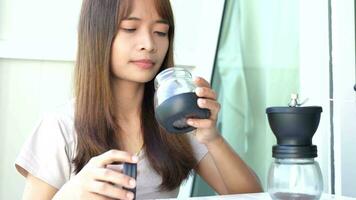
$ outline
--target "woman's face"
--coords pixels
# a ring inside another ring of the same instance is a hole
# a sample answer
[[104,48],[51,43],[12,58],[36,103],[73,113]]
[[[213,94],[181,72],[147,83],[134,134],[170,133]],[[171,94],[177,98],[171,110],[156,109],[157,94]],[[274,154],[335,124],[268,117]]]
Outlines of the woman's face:
[[120,22],[118,33],[113,41],[111,59],[111,69],[114,77],[118,79],[144,83],[152,80],[160,68],[168,49],[169,43],[168,33],[169,27],[168,23],[159,16],[156,10],[155,5],[153,0],[131,0],[133,4],[131,15]]

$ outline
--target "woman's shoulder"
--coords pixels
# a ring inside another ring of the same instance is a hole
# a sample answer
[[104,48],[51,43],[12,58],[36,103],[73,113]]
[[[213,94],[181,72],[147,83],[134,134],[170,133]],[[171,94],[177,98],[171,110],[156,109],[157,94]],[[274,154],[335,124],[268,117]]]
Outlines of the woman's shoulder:
[[74,157],[75,153],[75,136],[73,127],[74,105],[73,100],[44,113],[40,118],[39,122],[35,127],[31,135],[27,138],[15,162],[15,166],[20,173],[25,176],[29,173],[58,189],[69,179],[72,172],[72,168],[71,161]]
[[70,99],[68,101],[56,106],[51,110],[45,113],[45,117],[55,117],[59,119],[65,120],[69,120],[69,119],[73,120],[74,118],[74,113],[75,99]]
[[40,125],[42,128],[49,129],[51,129],[47,131],[54,131],[54,129],[61,133],[61,135],[68,143],[73,142],[75,136],[74,131],[74,107],[75,99],[72,99],[62,104],[57,106],[50,110],[46,112],[42,115]]

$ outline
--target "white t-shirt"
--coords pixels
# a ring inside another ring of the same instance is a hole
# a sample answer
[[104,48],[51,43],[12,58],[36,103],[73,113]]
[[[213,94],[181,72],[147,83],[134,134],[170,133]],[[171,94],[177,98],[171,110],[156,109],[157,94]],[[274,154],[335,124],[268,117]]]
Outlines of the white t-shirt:
[[[24,176],[29,173],[56,188],[59,189],[69,180],[75,175],[74,170],[74,166],[72,162],[76,153],[77,135],[74,128],[74,99],[49,114],[45,115],[36,128],[31,136],[27,139],[16,160],[15,165],[18,171]],[[158,187],[161,183],[162,179],[151,167],[145,155],[145,151],[141,151],[139,155],[139,161],[137,167],[137,178],[136,199],[176,198],[180,188],[178,186],[175,190],[161,192]],[[189,134],[189,138],[196,158],[199,162],[208,152],[207,148],[202,144],[196,141],[195,137]]]

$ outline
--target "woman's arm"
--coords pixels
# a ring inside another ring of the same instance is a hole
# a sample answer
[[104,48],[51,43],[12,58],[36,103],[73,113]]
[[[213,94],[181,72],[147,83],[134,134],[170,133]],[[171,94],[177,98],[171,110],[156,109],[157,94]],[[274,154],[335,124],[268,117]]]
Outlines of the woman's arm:
[[208,152],[207,155],[200,161],[195,169],[196,173],[205,180],[205,182],[213,188],[218,194],[222,195],[229,194],[226,186],[223,179],[212,158],[210,154]]
[[29,173],[28,174],[26,178],[26,182],[24,191],[22,199],[25,200],[31,200],[35,199],[48,200],[52,199],[58,190],[54,187],[37,178]]
[[222,137],[218,137],[218,138],[214,140],[206,145],[209,151],[208,155],[204,157],[204,159],[200,161],[196,170],[199,175],[220,194],[250,193],[258,192],[262,192],[262,189],[257,176],[255,174],[233,150],[225,141]]
[[122,188],[123,187],[132,188],[136,188],[136,180],[135,180],[119,171],[118,171],[105,167],[109,164],[116,162],[120,162],[137,163],[138,157],[123,151],[115,150],[111,150],[90,159],[80,172],[71,179],[58,190],[36,177],[29,173],[26,174],[26,185],[23,196],[23,200],[34,200],[32,199],[48,200],[52,199],[59,200],[98,200],[121,199],[125,199],[129,200],[134,198],[134,194]]
[[220,111],[220,105],[217,101],[217,95],[211,88],[208,82],[202,78],[197,78],[195,82],[198,87],[195,91],[198,97],[198,106],[201,108],[210,109],[211,114],[209,119],[188,119],[187,123],[192,126],[197,128],[195,134],[196,138],[200,143],[205,144],[209,152],[198,165],[196,169],[199,174],[220,194],[233,193],[249,193],[262,191],[259,181],[254,173],[241,159],[225,141],[220,135],[216,127],[216,123],[219,111]]

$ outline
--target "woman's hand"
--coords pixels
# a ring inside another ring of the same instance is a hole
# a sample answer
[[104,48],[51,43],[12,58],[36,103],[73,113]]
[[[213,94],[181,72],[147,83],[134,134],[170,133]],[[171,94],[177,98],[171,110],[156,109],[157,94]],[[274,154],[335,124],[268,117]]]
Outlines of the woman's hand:
[[216,125],[217,117],[220,110],[220,105],[217,101],[217,96],[215,92],[211,88],[209,83],[204,79],[198,76],[194,81],[197,86],[196,93],[198,97],[198,106],[201,108],[205,108],[210,110],[210,119],[193,119],[191,118],[187,120],[187,123],[192,126],[197,128],[195,135],[198,141],[204,144],[207,144],[212,141],[220,137]]
[[132,192],[122,189],[122,187],[133,188],[136,186],[136,181],[132,178],[119,171],[107,168],[106,166],[115,162],[122,162],[137,163],[138,159],[137,156],[133,156],[126,152],[117,150],[111,150],[92,158],[77,175],[65,184],[57,193],[53,199],[57,200],[62,199],[89,200],[124,199],[133,199],[134,195]]

